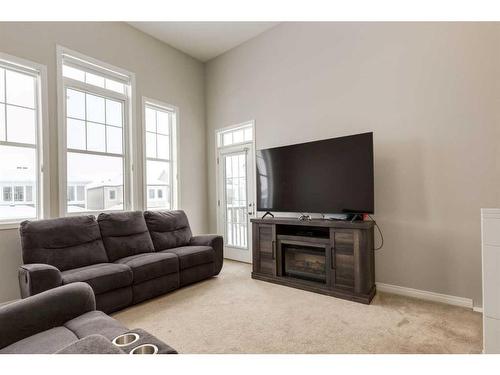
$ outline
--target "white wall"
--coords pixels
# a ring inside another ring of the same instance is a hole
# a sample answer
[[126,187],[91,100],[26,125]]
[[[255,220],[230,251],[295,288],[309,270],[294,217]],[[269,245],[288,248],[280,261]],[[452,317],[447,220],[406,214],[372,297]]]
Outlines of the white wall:
[[[202,63],[123,23],[49,23],[0,23],[0,51],[46,65],[48,69],[50,144],[51,189],[52,215],[57,216],[58,210],[57,137],[56,60],[56,43],[135,73],[137,85],[136,99],[137,111],[135,121],[136,126],[141,122],[141,95],[178,106],[180,110],[180,207],[187,211],[194,233],[205,232],[207,228],[206,205],[207,180],[205,158],[204,70]],[[21,263],[21,251],[17,230],[0,230],[0,302],[18,298],[17,268]],[[141,164],[137,153],[136,165]]]
[[[476,306],[481,304],[480,208],[500,204],[499,150],[500,135],[499,112],[499,47],[500,25],[484,23],[285,23],[206,63],[207,161],[214,160],[214,129],[255,119],[257,149],[370,131],[374,131],[375,173],[375,215],[384,233],[386,247],[376,254],[376,281],[474,299]],[[209,162],[209,214],[211,230],[216,230],[215,166]]]

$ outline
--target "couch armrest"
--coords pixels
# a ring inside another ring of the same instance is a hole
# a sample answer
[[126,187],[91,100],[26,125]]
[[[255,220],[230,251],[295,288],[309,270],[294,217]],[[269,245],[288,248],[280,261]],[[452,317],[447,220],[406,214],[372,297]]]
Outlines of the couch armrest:
[[190,245],[199,246],[210,246],[214,249],[216,257],[215,260],[215,266],[214,275],[216,275],[221,271],[223,263],[223,246],[224,244],[223,237],[219,235],[213,235],[209,234],[207,235],[203,235],[193,236],[190,241]]
[[56,267],[46,264],[28,264],[20,266],[18,274],[20,289],[22,299],[39,293],[62,285],[62,277],[60,272]]
[[82,282],[76,282],[49,290],[30,297],[13,302],[4,306],[0,307],[0,349],[25,338],[46,330],[63,325],[64,323],[85,313],[95,310],[95,297],[91,287],[87,284]]

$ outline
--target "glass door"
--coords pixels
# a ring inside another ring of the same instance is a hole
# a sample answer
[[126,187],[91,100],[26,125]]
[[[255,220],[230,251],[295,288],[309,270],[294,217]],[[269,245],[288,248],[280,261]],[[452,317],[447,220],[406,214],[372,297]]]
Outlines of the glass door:
[[225,246],[224,251],[225,258],[251,263],[251,254],[251,242],[250,219],[254,213],[254,204],[253,200],[254,194],[253,174],[252,170],[253,162],[253,147],[250,143],[245,145],[235,146],[219,150],[218,164],[219,174],[218,188],[219,192],[218,206],[219,212],[219,232],[223,233]]

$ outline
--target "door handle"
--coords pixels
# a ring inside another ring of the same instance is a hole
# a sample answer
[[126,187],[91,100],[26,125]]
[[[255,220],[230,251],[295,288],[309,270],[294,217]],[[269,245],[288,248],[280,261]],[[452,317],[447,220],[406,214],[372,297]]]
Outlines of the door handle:
[[272,259],[275,259],[276,257],[276,244],[274,240],[272,242]]
[[255,214],[254,205],[253,203],[249,203],[248,206],[250,208],[251,208],[250,212],[248,212],[248,216],[249,215],[253,216]]

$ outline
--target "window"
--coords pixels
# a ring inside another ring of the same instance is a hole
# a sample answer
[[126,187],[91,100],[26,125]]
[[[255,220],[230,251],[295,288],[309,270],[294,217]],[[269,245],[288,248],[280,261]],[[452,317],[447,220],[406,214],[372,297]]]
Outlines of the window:
[[177,123],[177,111],[174,107],[147,99],[143,99],[144,123],[145,171],[147,197],[146,204],[147,209],[172,209],[177,207],[177,173],[176,154],[177,146],[176,141]]
[[66,205],[61,209],[66,213],[75,213],[89,211],[124,210],[131,207],[131,177],[130,173],[132,157],[128,145],[128,128],[133,75],[120,69],[59,47],[58,50],[62,84],[60,88],[63,108],[61,130],[63,141],[62,164],[65,170],[60,172],[62,184],[67,185],[59,191],[67,191]]
[[15,57],[0,53],[0,184],[2,195],[0,202],[0,224],[15,223],[25,219],[34,219],[43,217],[43,202],[37,198],[41,196],[43,183],[42,165],[44,155],[42,151],[42,123],[46,127],[46,116],[42,109],[42,92],[45,97],[46,71],[44,67]]
[[3,200],[4,202],[8,202],[12,201],[12,188],[10,187],[4,187],[3,190]]
[[248,125],[241,126],[234,128],[218,132],[218,147],[223,147],[245,143],[253,141],[253,128],[251,124],[246,124]]
[[22,186],[15,186],[14,189],[14,201],[17,202],[23,202],[24,200],[24,187]]

